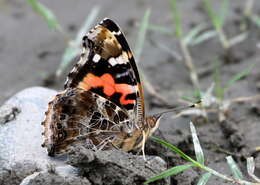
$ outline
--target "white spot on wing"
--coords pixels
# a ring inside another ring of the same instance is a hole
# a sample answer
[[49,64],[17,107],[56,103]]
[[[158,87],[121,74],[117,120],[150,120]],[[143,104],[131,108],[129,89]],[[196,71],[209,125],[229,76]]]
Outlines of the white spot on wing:
[[114,66],[119,63],[117,61],[115,58],[111,57],[108,61],[112,66]]
[[120,55],[120,56],[116,58],[118,64],[123,64],[127,62],[129,60],[125,60],[123,56],[124,55]]
[[128,61],[128,56],[126,52],[122,52],[122,54],[118,57],[117,58],[118,63],[121,64],[126,64],[129,60]]
[[98,63],[101,57],[100,55],[96,54],[95,54],[93,58],[93,61],[96,63]]
[[120,30],[117,31],[119,32],[113,31],[112,34],[117,35],[118,35],[122,34]]
[[112,66],[115,66],[117,64],[126,64],[129,60],[128,61],[128,57],[126,53],[127,52],[123,52],[121,55],[116,58],[111,57],[108,61]]

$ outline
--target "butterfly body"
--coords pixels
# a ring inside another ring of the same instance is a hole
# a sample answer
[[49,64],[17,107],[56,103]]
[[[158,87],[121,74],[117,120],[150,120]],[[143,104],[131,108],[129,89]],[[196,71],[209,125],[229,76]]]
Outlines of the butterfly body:
[[160,116],[145,117],[143,91],[138,71],[131,51],[124,36],[117,25],[111,19],[105,19],[83,37],[83,51],[80,59],[69,74],[65,86],[65,90],[57,95],[49,104],[44,122],[43,120],[45,141],[42,146],[46,147],[50,156],[64,152],[66,152],[71,144],[81,144],[91,149],[98,150],[103,150],[116,148],[127,152],[128,151],[142,147],[146,139],[154,132],[158,125]]

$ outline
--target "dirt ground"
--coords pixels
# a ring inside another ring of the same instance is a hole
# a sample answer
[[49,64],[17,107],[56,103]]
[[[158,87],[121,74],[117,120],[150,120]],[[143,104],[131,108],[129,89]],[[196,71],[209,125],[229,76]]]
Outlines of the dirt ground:
[[[49,29],[43,19],[36,14],[27,3],[21,0],[0,0],[0,21],[1,25],[0,32],[0,86],[2,93],[0,97],[0,104],[17,92],[27,87],[46,85],[46,79],[56,71],[59,65],[66,43],[62,36],[58,33]],[[256,101],[231,104],[226,121],[219,123],[215,115],[211,115],[207,121],[193,117],[180,118],[173,120],[169,114],[162,119],[160,129],[162,134],[157,133],[158,137],[161,135],[171,143],[179,147],[188,154],[194,157],[193,148],[188,125],[189,121],[193,120],[205,153],[207,164],[211,167],[225,173],[231,174],[225,160],[225,156],[232,154],[244,171],[245,169],[245,157],[252,155],[259,161],[256,167],[256,175],[260,176],[260,152],[255,152],[255,148],[260,146],[260,100]],[[97,22],[105,17],[109,17],[117,22],[125,33],[131,48],[135,47],[138,30],[135,23],[139,22],[147,8],[151,9],[150,23],[161,25],[172,28],[171,12],[169,2],[165,0],[161,1],[136,0],[128,1],[108,0],[104,1],[84,0],[58,0],[54,1],[40,1],[54,12],[60,22],[73,38],[88,14],[95,5],[99,5],[101,9]],[[221,77],[223,82],[228,81],[235,74],[242,71],[251,64],[256,64],[251,73],[245,78],[232,85],[225,98],[233,98],[254,96],[260,93],[260,54],[259,50],[260,30],[254,25],[250,25],[247,39],[233,47],[229,53],[224,50],[216,38],[190,48],[191,54],[198,71],[205,71],[200,73],[200,83],[203,90],[207,89],[213,81],[213,58],[218,57],[221,63]],[[160,43],[167,46],[180,53],[179,47],[176,38],[163,35],[161,33],[149,32],[141,58],[138,64],[148,79],[161,95],[167,99],[170,105],[179,104],[178,94],[192,92],[192,86],[189,80],[189,74],[183,63],[176,60],[169,54],[154,45],[154,43]],[[203,22],[209,23],[208,18],[202,7],[201,0],[184,0],[178,2],[183,22],[184,31],[188,31],[193,26]],[[225,23],[224,29],[229,38],[241,33],[241,22],[245,0],[230,0],[230,10]],[[173,184],[195,184],[202,171],[193,169],[171,178]],[[183,162],[170,152],[160,152],[154,143],[150,142],[151,146],[148,153],[160,155],[166,159],[169,167]],[[165,110],[167,107],[160,103],[145,91],[147,114]],[[66,74],[55,81],[48,87],[56,89],[62,89]],[[219,179],[212,177],[210,184],[228,184]],[[260,14],[260,1],[256,0],[253,12]],[[215,0],[216,8],[219,1]]]

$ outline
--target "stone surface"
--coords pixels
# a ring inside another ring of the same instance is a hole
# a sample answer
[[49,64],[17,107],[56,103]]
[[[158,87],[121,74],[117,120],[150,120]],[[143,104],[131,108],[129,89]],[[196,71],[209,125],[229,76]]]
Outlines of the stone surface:
[[44,118],[44,114],[47,108],[48,103],[56,93],[56,91],[39,87],[34,87],[23,90],[8,100],[0,109],[0,136],[1,140],[0,145],[0,184],[20,184],[21,180],[27,176],[30,175],[36,171],[47,170],[50,165],[63,167],[57,169],[62,171],[60,173],[64,175],[69,174],[74,174],[71,172],[76,170],[76,169],[64,163],[64,159],[58,158],[49,158],[45,149],[41,147],[43,140],[42,134],[43,129],[41,123]]
[[[1,116],[3,121],[0,125],[0,136],[1,140],[0,145],[0,161],[7,167],[13,164],[25,161],[30,161],[37,164],[39,168],[45,168],[48,163],[54,161],[47,156],[46,149],[42,148],[41,145],[43,142],[43,138],[41,134],[43,130],[41,123],[44,118],[44,112],[46,111],[48,103],[56,93],[56,91],[51,90],[39,87],[34,87],[23,90],[8,100],[0,109]],[[14,110],[19,110],[19,114],[17,111]],[[59,163],[58,159],[56,163]]]

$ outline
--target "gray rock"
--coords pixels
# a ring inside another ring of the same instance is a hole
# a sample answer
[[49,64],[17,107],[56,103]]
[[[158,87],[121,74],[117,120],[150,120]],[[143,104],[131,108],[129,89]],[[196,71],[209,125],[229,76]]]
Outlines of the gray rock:
[[0,136],[1,140],[0,145],[0,184],[19,184],[22,179],[36,171],[47,170],[50,165],[63,167],[61,173],[66,174],[73,174],[74,168],[64,163],[64,160],[57,158],[52,158],[48,157],[46,149],[42,148],[43,138],[41,134],[43,130],[41,123],[44,118],[44,114],[47,108],[48,103],[57,92],[56,91],[40,87],[34,87],[23,90],[8,100],[0,109]]
[[[9,118],[4,120],[5,124],[0,124],[0,136],[1,140],[0,145],[0,161],[7,167],[20,162],[26,161],[30,161],[35,164],[40,168],[44,168],[51,163],[58,164],[63,164],[58,160],[54,160],[49,157],[48,156],[45,148],[42,148],[41,145],[43,142],[43,138],[41,134],[43,130],[41,123],[44,118],[44,114],[47,109],[48,103],[56,93],[56,91],[44,88],[38,87],[34,87],[23,90],[8,100],[0,109],[0,113],[5,113],[8,115],[1,115],[2,118]],[[20,110],[18,114],[16,110]]]
[[[124,152],[119,150],[105,151],[100,151],[94,152],[89,150],[82,146],[74,146],[69,153],[68,162],[71,165],[81,169],[83,174],[95,185],[101,185],[105,183],[107,185],[112,185],[116,184],[129,185],[129,184],[136,185],[143,184],[147,180],[152,177],[157,175],[162,171],[166,170],[166,163],[160,157],[152,156],[146,156],[147,160],[148,161],[144,161],[143,156],[139,156]],[[154,182],[153,184],[169,184],[169,179],[164,179],[159,181]]]

